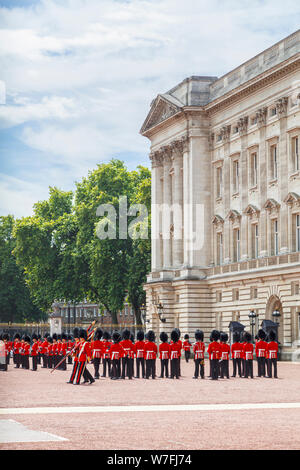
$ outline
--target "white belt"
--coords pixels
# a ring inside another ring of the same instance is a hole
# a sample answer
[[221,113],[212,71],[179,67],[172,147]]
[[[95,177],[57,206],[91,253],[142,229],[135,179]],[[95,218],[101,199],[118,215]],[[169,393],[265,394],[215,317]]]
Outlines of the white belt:
[[119,352],[117,351],[113,352],[112,353],[112,360],[117,359],[119,359]]
[[252,360],[253,359],[253,355],[252,352],[246,352],[246,360]]
[[204,354],[203,351],[196,351],[195,354],[195,358],[198,359],[202,359],[204,358]]
[[259,349],[258,352],[258,357],[265,357],[265,349]]
[[155,358],[151,356],[155,354],[154,353],[153,351],[147,351],[146,355],[146,359],[153,359]]
[[241,351],[234,351],[234,359],[240,358],[241,356]]
[[137,358],[143,358],[144,349],[143,351],[143,349],[141,350],[137,350]]
[[171,351],[171,359],[176,359],[180,356],[178,356],[178,351]]
[[269,353],[270,359],[276,359],[277,351],[275,350],[270,350]]
[[168,351],[162,351],[162,359],[168,359],[168,353],[169,355]]
[[226,352],[222,352],[222,356],[221,359],[224,360],[228,360],[228,353]]

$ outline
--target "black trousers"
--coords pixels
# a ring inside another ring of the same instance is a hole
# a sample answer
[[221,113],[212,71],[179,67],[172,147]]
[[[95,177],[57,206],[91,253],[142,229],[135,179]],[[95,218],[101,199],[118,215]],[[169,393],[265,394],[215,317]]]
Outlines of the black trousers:
[[99,368],[101,359],[99,358],[94,358],[93,360],[94,372],[94,376],[95,378],[99,378]]
[[111,376],[111,360],[108,358],[103,358],[103,375],[101,376],[106,377],[106,370],[108,370],[108,376]]
[[219,363],[218,359],[211,359],[210,363],[211,365],[211,378],[214,380],[218,380],[219,372]]
[[46,354],[42,354],[42,368],[47,368],[48,366],[48,358]]
[[164,378],[164,375],[167,379],[169,376],[169,360],[167,359],[161,359],[161,373],[160,377],[163,378]]
[[180,359],[178,358],[174,358],[172,359],[171,360],[171,378],[175,378],[173,377],[179,378],[180,374],[179,368],[180,364]]
[[204,359],[195,359],[194,362],[195,362],[195,366],[194,377],[198,378],[199,376],[199,369],[200,371],[200,375],[203,380],[204,376]]
[[23,358],[23,363],[22,367],[25,369],[29,369],[30,368],[29,363],[29,357],[28,355],[24,355]]
[[222,360],[220,363],[220,372],[221,378],[224,378],[225,375],[229,380],[229,360]]
[[132,364],[131,359],[127,356],[122,358],[122,377],[124,380],[125,376],[126,376],[131,379],[133,374],[132,368]]
[[110,377],[115,379],[120,378],[121,374],[121,363],[120,359],[113,359],[111,362],[111,366]]
[[55,356],[48,356],[48,368],[52,369],[53,367],[54,362],[53,361],[53,357]]
[[244,377],[247,378],[248,378],[249,375],[252,379],[253,377],[253,360],[245,360],[245,372]]
[[141,370],[141,375],[143,379],[145,376],[145,359],[143,358],[136,358],[136,377],[139,378],[140,378],[140,368]]
[[186,362],[189,362],[190,356],[190,351],[188,350],[183,351],[185,352],[185,358]]
[[85,382],[90,381],[90,382],[94,382],[94,380],[91,374],[86,366],[85,367],[83,373],[83,377]]
[[68,357],[68,364],[72,364],[72,356],[71,353]]
[[242,359],[241,363],[242,371],[242,376],[245,376],[245,370],[246,366],[245,361],[246,363],[245,359]]
[[272,368],[274,371],[274,378],[277,378],[277,359],[268,359],[268,377],[272,378]]
[[[62,370],[66,371],[67,369],[67,360],[65,359],[61,364],[59,367],[60,370]],[[59,355],[59,361],[57,362],[60,362],[64,357],[62,354],[60,357]]]
[[152,376],[152,379],[155,379],[156,371],[156,360],[154,359],[146,359],[146,379],[149,379],[150,375]]
[[78,361],[74,361],[72,372],[69,380],[70,383],[73,383],[77,372],[78,366]]
[[14,353],[13,360],[14,363],[17,369],[18,368],[20,367],[20,354],[16,353]]
[[38,356],[32,356],[32,370],[35,371],[37,370],[38,358]]
[[266,364],[265,357],[257,357],[257,358],[258,376],[261,377],[261,376],[265,377],[266,373]]
[[235,377],[236,377],[236,373],[238,369],[238,373],[241,378],[242,376],[242,360],[241,358],[237,358],[232,360],[233,364],[233,372],[232,376]]

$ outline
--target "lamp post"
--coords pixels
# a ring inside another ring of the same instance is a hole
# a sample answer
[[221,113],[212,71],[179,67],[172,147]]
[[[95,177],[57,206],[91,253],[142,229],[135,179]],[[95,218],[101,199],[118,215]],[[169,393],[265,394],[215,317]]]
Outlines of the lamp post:
[[163,315],[163,306],[160,302],[157,306],[157,313],[159,318],[161,322],[165,323],[166,322],[166,318],[165,318],[161,315]]
[[275,322],[277,326],[276,330],[277,338],[277,342],[278,340],[278,330],[280,325],[279,320],[279,319],[281,315],[279,310],[275,309],[272,313],[272,317],[274,318],[274,322]]
[[140,308],[142,320],[145,326],[146,323],[149,323],[149,320],[146,319],[146,307],[143,303],[142,306]]
[[258,316],[258,314],[253,310],[252,309],[248,315],[250,321],[251,331],[252,341],[254,344],[254,327],[256,324],[256,319]]

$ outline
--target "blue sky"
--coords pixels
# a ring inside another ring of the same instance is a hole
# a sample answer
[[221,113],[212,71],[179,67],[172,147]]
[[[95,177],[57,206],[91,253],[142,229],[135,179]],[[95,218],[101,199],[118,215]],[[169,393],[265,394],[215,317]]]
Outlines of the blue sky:
[[140,164],[149,165],[148,158],[149,142],[138,133],[149,110],[150,103],[157,94],[166,91],[190,75],[222,75],[299,28],[300,2],[293,0],[280,1],[276,0],[185,0],[34,0],[0,0],[0,79],[6,88],[6,104],[0,104],[0,215],[12,213],[18,217],[30,215],[35,201],[47,198],[49,186],[55,185],[65,190],[74,189],[74,184],[100,163],[118,157],[124,160],[130,169]]

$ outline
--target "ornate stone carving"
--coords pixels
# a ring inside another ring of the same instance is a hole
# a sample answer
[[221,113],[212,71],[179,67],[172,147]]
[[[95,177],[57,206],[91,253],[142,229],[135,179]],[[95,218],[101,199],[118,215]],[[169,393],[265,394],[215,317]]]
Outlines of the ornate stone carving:
[[226,125],[228,126],[223,126],[220,131],[221,137],[222,135],[222,140],[224,143],[228,142],[230,137],[231,127],[230,125]]
[[265,108],[261,108],[256,112],[256,116],[257,122],[258,127],[262,127],[262,126],[266,125],[267,111],[267,107],[263,107]]
[[158,96],[151,105],[151,110],[146,119],[142,127],[141,132],[142,133],[181,111],[180,107],[173,104],[168,101],[160,96]]
[[277,100],[275,104],[277,112],[278,117],[281,118],[286,116],[288,101],[288,97],[283,97],[278,100]]
[[244,214],[250,217],[250,218],[255,217],[259,218],[260,211],[257,207],[251,204],[249,204],[244,211]]
[[247,133],[248,123],[248,116],[246,116],[241,118],[240,118],[237,123],[238,131],[241,136],[245,135]]
[[284,201],[287,205],[294,206],[294,205],[300,207],[300,197],[297,193],[293,192],[290,192],[286,197],[284,200]]
[[161,151],[154,151],[156,152],[151,152],[149,156],[150,160],[152,164],[152,168],[156,168],[162,166],[163,164],[163,155]]

